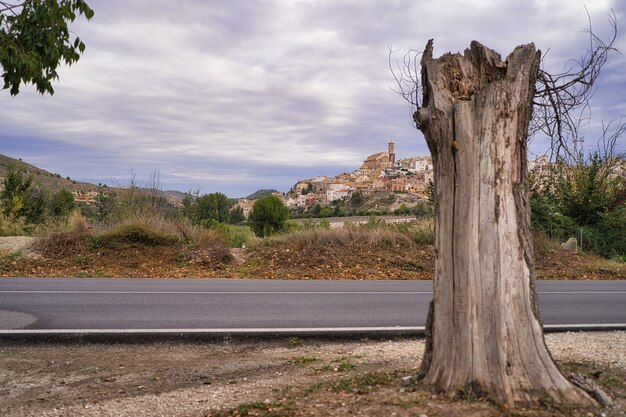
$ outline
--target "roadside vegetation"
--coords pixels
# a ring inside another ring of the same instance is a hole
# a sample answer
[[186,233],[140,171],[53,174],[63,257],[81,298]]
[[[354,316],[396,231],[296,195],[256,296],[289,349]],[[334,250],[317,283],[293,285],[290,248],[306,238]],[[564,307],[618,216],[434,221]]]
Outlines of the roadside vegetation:
[[604,154],[596,152],[583,159],[581,155],[575,165],[556,164],[549,174],[538,178],[531,176],[531,195],[532,225],[536,235],[540,234],[553,239],[565,240],[571,237],[577,237],[583,249],[607,258],[626,261],[626,176],[615,174],[620,172],[620,167],[625,165],[624,155],[614,156],[612,151]]
[[[51,191],[39,186],[25,170],[15,167],[6,171],[0,194],[0,236],[33,236],[37,238],[32,247],[16,250],[0,249],[0,274],[25,276],[234,277],[334,279],[430,279],[434,272],[434,227],[432,202],[424,200],[410,206],[402,204],[392,212],[416,217],[413,221],[390,225],[377,216],[371,216],[365,224],[352,223],[345,217],[343,227],[333,227],[326,218],[289,220],[289,212],[277,197],[268,192],[256,201],[247,220],[235,201],[220,193],[204,194],[188,192],[180,205],[174,204],[163,195],[154,177],[150,186],[140,188],[132,179],[127,187],[114,189],[101,186],[95,200],[89,204],[74,201],[73,194],[67,190]],[[535,182],[531,198],[538,276],[544,278],[612,279],[625,278],[626,228],[626,190],[623,177],[614,177],[601,159],[594,157],[577,167],[549,176],[549,182]],[[356,194],[351,199],[334,205],[342,211],[346,206],[355,213],[366,213],[367,204],[362,195]],[[579,238],[582,229],[583,251],[576,256],[561,249],[560,243],[573,235]]]

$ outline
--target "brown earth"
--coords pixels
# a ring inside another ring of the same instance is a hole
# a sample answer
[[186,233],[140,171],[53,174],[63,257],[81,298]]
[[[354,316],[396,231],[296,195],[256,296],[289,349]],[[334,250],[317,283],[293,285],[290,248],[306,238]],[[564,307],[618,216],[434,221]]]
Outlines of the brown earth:
[[623,416],[626,403],[626,359],[623,349],[626,344],[626,332],[568,333],[546,335],[548,346],[566,373],[573,372],[585,375],[599,383],[614,401],[613,408],[578,410],[547,403],[538,408],[521,407],[510,410],[467,392],[451,397],[434,393],[412,380],[403,383],[401,377],[415,377],[424,349],[423,340],[325,342],[295,338],[262,342],[236,342],[229,339],[208,343],[174,343],[130,344],[48,343],[32,344],[4,341],[0,343],[0,415],[7,417],[50,416],[327,416],[529,416],[578,417],[601,416]]
[[[0,276],[71,277],[172,277],[209,278],[214,277],[233,278],[308,279],[431,279],[433,274],[434,254],[432,245],[418,245],[403,239],[394,241],[370,242],[356,240],[349,242],[305,242],[287,239],[270,241],[248,250],[230,249],[222,245],[196,247],[178,242],[165,245],[149,245],[130,242],[110,248],[103,247],[95,248],[85,243],[59,246],[54,250],[37,251],[36,247],[10,247],[13,238],[0,238]],[[626,279],[626,264],[603,259],[588,253],[573,255],[559,248],[552,247],[544,250],[536,259],[537,275],[539,279]]]

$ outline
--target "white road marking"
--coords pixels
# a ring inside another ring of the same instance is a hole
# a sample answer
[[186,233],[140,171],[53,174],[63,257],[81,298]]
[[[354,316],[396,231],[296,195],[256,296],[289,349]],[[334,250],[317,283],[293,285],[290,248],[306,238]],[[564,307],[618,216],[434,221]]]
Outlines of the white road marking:
[[210,334],[219,333],[314,333],[322,332],[335,333],[345,332],[390,331],[425,331],[425,326],[393,326],[391,327],[334,327],[312,328],[231,328],[219,329],[211,328],[205,329],[201,328],[179,329],[53,329],[49,330],[43,329],[28,329],[6,330],[0,330],[0,335],[5,334],[82,334],[86,333],[93,334],[125,334],[129,333],[138,334],[146,334],[153,333],[157,334],[170,333],[206,333]]
[[[251,334],[274,333],[333,333],[356,332],[421,332],[425,330],[425,326],[392,326],[388,327],[331,327],[309,328],[226,328],[222,329],[208,328],[156,329],[35,329],[0,330],[0,335],[4,335],[45,334],[49,335],[60,334],[179,334],[183,333],[194,334]],[[544,330],[573,329],[583,330],[596,329],[626,329],[626,323],[613,323],[611,324],[555,324],[543,325]]]
[[[264,295],[268,294],[293,295],[337,295],[346,294],[365,295],[369,294],[392,295],[400,294],[403,295],[409,295],[432,294],[432,291],[111,291],[89,290],[0,290],[0,293],[31,294],[199,294],[206,294],[210,295],[215,294],[260,294]],[[538,295],[549,294],[626,294],[626,291],[538,291]]]
[[348,294],[364,295],[369,294],[394,295],[397,294],[432,294],[432,291],[340,291],[101,291],[87,290],[85,291],[77,290],[0,290],[0,293],[22,293],[45,294],[263,294],[300,295],[324,295],[329,294],[333,295]]
[[541,295],[542,294],[626,294],[626,291],[537,291],[537,293]]

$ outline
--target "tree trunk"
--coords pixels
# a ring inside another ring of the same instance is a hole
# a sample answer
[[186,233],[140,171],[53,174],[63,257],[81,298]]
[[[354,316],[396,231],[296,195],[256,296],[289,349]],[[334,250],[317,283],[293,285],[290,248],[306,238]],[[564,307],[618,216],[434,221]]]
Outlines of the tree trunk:
[[422,60],[423,105],[414,115],[417,126],[423,131],[433,158],[436,196],[436,263],[433,301],[430,308],[427,326],[427,348],[420,374],[425,382],[444,392],[472,391],[506,404],[531,403],[548,398],[559,403],[594,405],[590,397],[570,383],[559,371],[545,345],[537,307],[534,284],[535,274],[528,194],[526,155],[527,130],[531,116],[535,81],[541,54],[532,44],[517,47],[503,63],[499,54],[474,41],[464,55],[448,54],[433,60],[431,39],[427,44]]

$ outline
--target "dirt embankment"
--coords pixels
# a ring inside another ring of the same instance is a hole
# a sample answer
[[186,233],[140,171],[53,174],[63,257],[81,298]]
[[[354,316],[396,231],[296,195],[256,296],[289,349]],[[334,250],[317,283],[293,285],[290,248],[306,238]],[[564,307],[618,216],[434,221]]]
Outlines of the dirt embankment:
[[[96,245],[93,241],[61,242],[52,247],[35,243],[37,239],[24,237],[0,238],[0,276],[77,277],[199,277],[293,279],[431,279],[434,272],[434,250],[432,245],[415,243],[413,239],[399,234],[375,232],[318,230],[313,232],[288,235],[267,241],[247,249],[233,249],[221,244],[199,246],[182,243],[178,241],[154,243],[129,241],[112,246]],[[556,247],[549,247],[536,255],[537,278],[542,279],[626,279],[626,263],[607,260],[585,253],[575,255]]]

